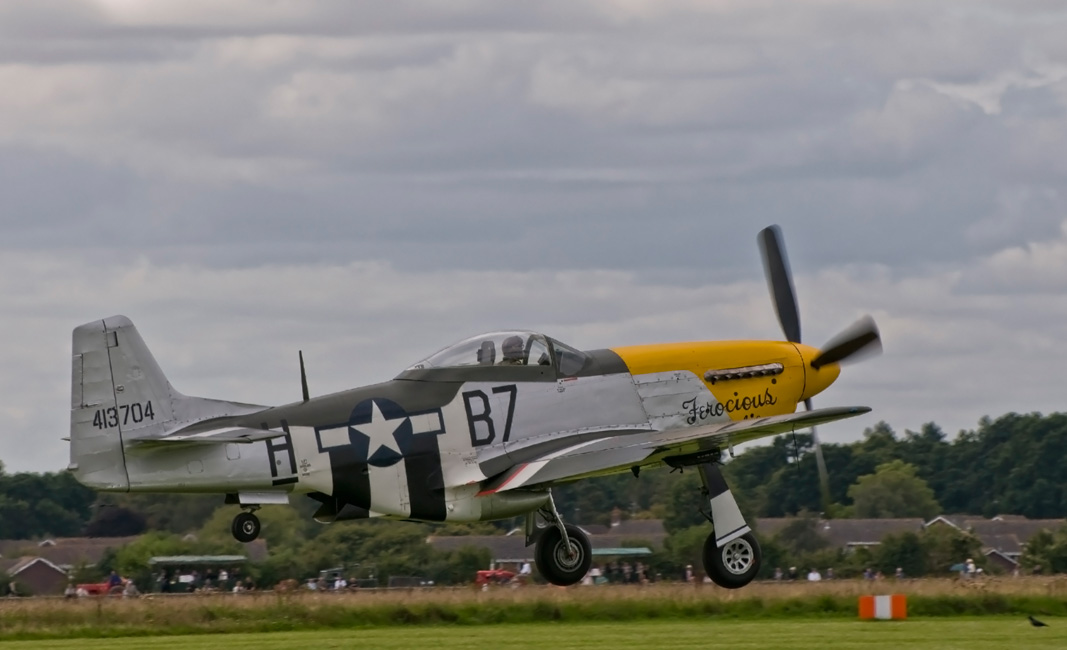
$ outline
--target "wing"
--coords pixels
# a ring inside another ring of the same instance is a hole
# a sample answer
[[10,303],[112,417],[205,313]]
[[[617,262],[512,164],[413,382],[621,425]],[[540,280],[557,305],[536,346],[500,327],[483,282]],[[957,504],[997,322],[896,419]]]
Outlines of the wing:
[[658,462],[668,456],[695,452],[708,447],[740,443],[768,436],[791,432],[867,413],[872,409],[866,407],[835,407],[775,416],[692,427],[648,434],[583,441],[523,463],[516,464],[487,481],[480,496],[524,487],[529,488],[573,479],[613,473]]

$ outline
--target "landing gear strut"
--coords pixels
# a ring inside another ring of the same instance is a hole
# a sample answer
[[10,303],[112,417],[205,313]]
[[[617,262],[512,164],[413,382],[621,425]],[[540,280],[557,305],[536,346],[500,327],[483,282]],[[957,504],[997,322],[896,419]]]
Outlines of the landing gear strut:
[[247,510],[236,515],[231,524],[231,531],[235,539],[240,542],[245,543],[251,542],[257,538],[261,530],[261,524],[258,518],[254,513],[258,506],[249,506]]
[[708,500],[709,512],[701,508],[701,512],[712,523],[713,531],[706,540],[703,551],[704,570],[714,583],[725,588],[735,589],[746,586],[755,578],[759,571],[762,559],[759,544],[743,517],[718,465],[714,462],[705,462],[697,465],[703,485],[702,496]]
[[[542,576],[550,583],[561,586],[568,586],[576,583],[584,577],[591,566],[592,556],[591,544],[586,534],[576,526],[564,524],[555,506],[551,493],[549,492],[548,503],[537,511],[528,513],[526,519],[526,536],[527,546],[536,538],[535,562]],[[538,527],[535,519],[538,514],[549,524],[544,527]]]

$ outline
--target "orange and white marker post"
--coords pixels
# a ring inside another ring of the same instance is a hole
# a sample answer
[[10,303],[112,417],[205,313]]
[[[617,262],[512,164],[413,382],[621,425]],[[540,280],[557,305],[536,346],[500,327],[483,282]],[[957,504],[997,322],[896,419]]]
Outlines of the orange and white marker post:
[[859,618],[865,620],[874,620],[879,619],[883,620],[898,619],[902,620],[907,618],[906,596],[902,594],[894,594],[892,595],[880,595],[876,596],[866,595],[859,597]]

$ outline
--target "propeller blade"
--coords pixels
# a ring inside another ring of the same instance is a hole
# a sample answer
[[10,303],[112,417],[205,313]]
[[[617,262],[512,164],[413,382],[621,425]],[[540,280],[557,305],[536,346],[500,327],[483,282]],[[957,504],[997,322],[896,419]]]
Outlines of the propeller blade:
[[864,356],[881,352],[882,348],[878,329],[873,319],[869,315],[863,317],[851,325],[827,343],[816,357],[812,360],[810,365],[816,369],[828,364],[841,362],[860,355]]
[[[816,428],[812,427],[811,431],[818,472],[823,515],[825,519],[830,519],[830,508],[831,502],[828,473],[817,432]],[[809,398],[804,401],[806,410],[811,411],[813,407],[811,399]]]
[[801,342],[800,320],[791,273],[782,240],[781,230],[776,224],[759,231],[758,240],[768,284],[779,320],[787,340],[796,343]]

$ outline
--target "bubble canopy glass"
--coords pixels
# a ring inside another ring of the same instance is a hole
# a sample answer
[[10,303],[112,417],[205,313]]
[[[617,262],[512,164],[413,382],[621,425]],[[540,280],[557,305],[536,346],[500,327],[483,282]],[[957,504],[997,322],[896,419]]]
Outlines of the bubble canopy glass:
[[510,365],[549,366],[558,365],[563,374],[575,372],[584,365],[586,357],[582,352],[536,332],[517,330],[504,330],[474,336],[447,347],[408,368],[410,369],[448,368],[470,366],[493,366]]

